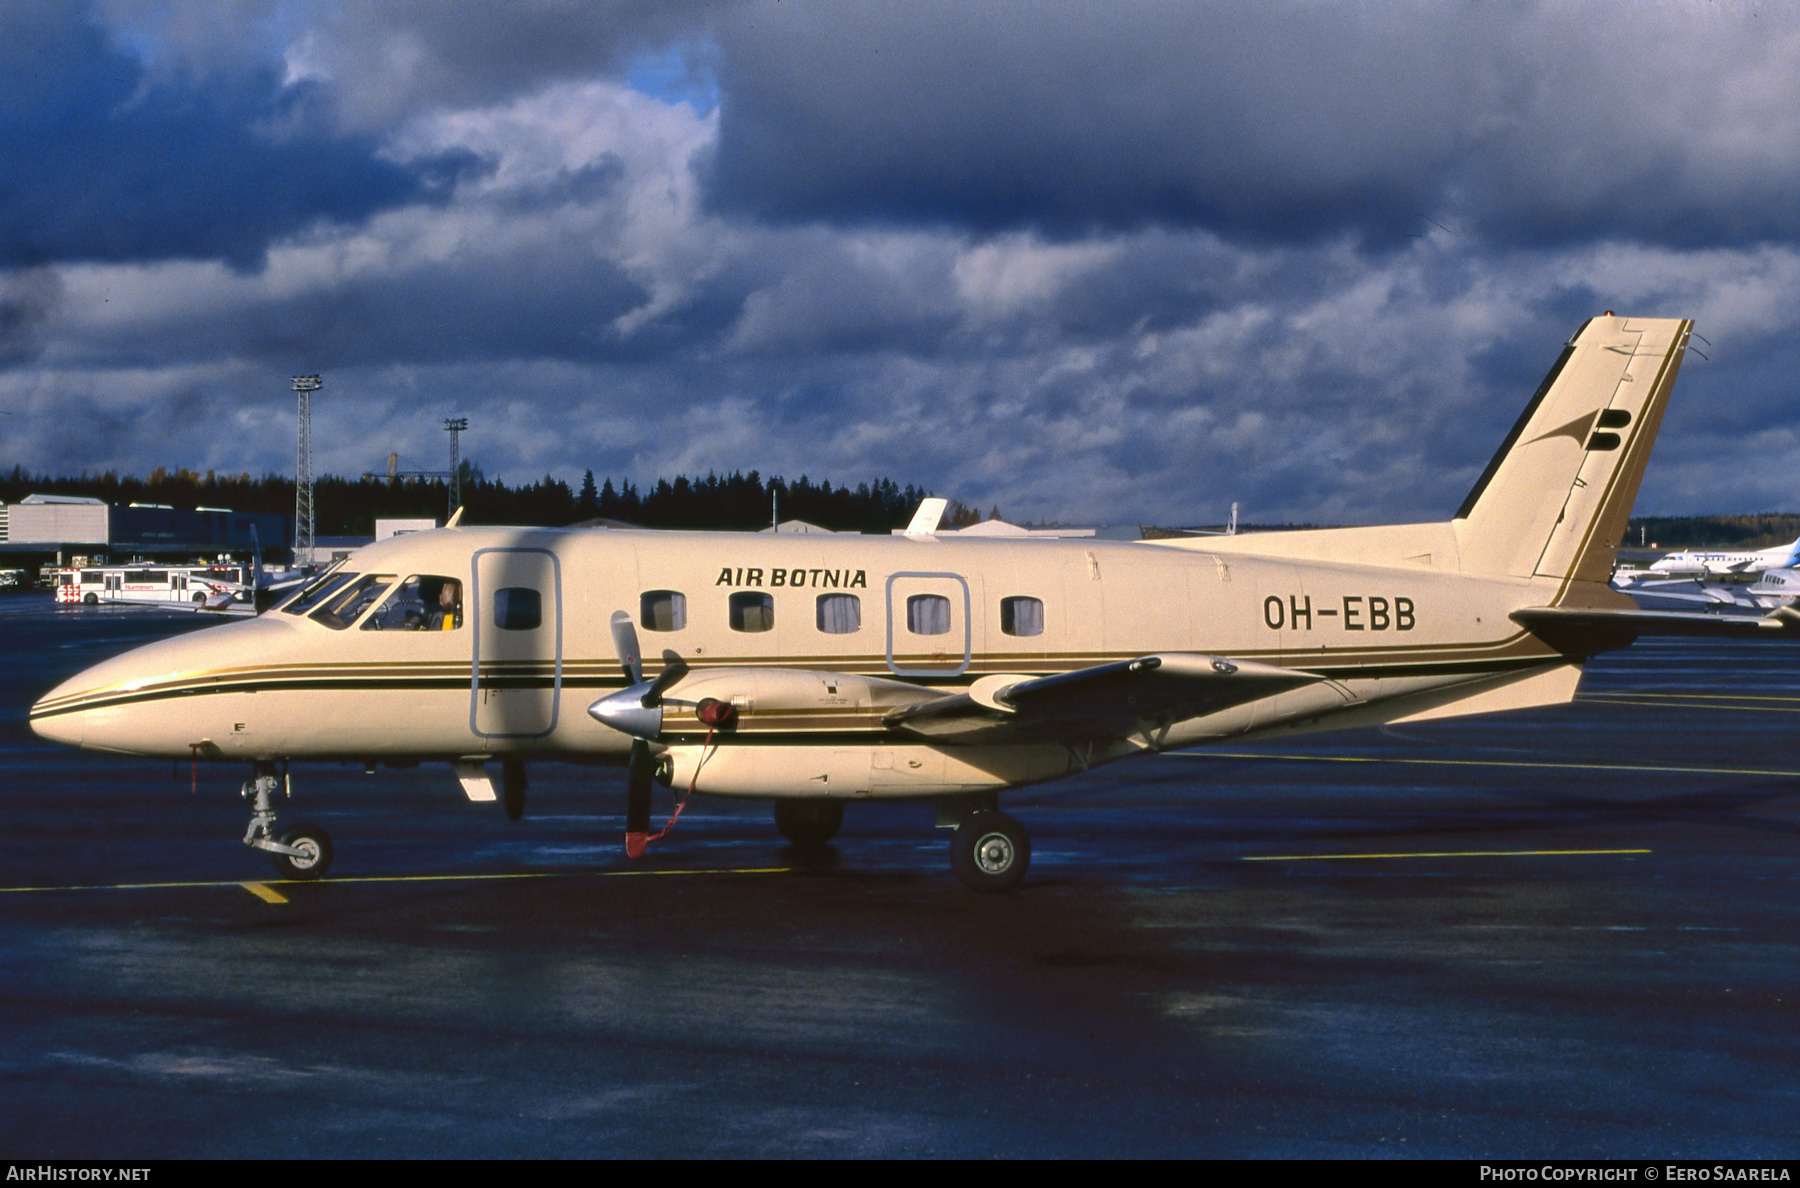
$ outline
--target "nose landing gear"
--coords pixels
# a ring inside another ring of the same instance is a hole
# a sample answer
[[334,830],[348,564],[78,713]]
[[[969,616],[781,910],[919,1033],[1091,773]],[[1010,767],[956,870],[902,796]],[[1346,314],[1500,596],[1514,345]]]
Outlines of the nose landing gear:
[[276,814],[273,807],[274,792],[286,784],[285,771],[278,777],[273,761],[258,761],[254,764],[252,778],[243,785],[241,794],[254,802],[251,819],[244,838],[245,844],[270,853],[278,877],[285,879],[314,880],[324,876],[333,858],[332,844],[327,833],[316,825],[297,824],[275,834]]

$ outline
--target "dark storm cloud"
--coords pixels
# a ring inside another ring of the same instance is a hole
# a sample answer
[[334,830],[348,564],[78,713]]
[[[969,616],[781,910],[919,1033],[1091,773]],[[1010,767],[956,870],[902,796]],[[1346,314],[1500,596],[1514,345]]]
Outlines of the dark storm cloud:
[[273,65],[191,88],[148,78],[140,61],[119,49],[72,4],[11,7],[0,21],[0,153],[10,164],[0,175],[0,267],[71,261],[132,261],[176,258],[225,260],[240,268],[258,266],[271,241],[321,222],[356,223],[385,208],[447,195],[457,173],[473,164],[468,154],[449,154],[401,165],[378,157],[374,139],[330,134],[317,87],[279,85]]
[[378,365],[402,368],[513,359],[597,361],[633,351],[608,330],[608,322],[643,303],[645,292],[613,265],[570,250],[559,265],[545,264],[527,273],[452,261],[422,264],[402,272],[371,271],[318,288],[276,296],[246,295],[232,302],[226,289],[201,312],[170,319],[145,319],[84,338],[82,364],[109,367],[197,366],[218,357],[266,359],[278,373]]
[[61,280],[52,269],[39,268],[21,270],[0,279],[0,367],[29,362],[38,352],[40,330],[62,297]]
[[1459,145],[1460,129],[1421,114],[1465,109],[1471,79],[1447,62],[1409,61],[1403,22],[1414,17],[1448,35],[1451,21],[1410,10],[1385,17],[1333,6],[1147,5],[1080,7],[850,4],[829,10],[755,6],[724,26],[720,59],[722,131],[713,170],[714,198],[721,208],[784,219],[935,221],[987,231],[1027,226],[1062,234],[1157,224],[1209,226],[1254,237],[1301,238],[1353,228],[1387,241],[1403,237],[1436,202],[1436,187]]
[[[1727,350],[1684,373],[1645,491],[1679,510],[1724,510],[1800,468],[1792,327],[1800,254],[1769,237],[1800,233],[1793,86],[1800,42],[1782,23],[1672,5],[1348,2],[794,4],[536,0],[92,0],[108,35],[66,16],[32,35],[53,52],[13,53],[0,80],[0,137],[62,190],[40,200],[0,188],[0,234],[23,228],[76,262],[0,271],[0,431],[27,466],[177,465],[286,470],[293,462],[291,373],[328,375],[314,430],[320,466],[346,472],[443,454],[442,416],[472,416],[466,448],[496,477],[632,478],[749,470],[852,482],[885,475],[1020,517],[1080,522],[1221,522],[1235,499],[1254,522],[1440,519],[1457,505],[1572,330],[1603,307],[1646,316],[1696,316]],[[51,127],[64,128],[73,164],[41,149]],[[96,427],[64,433],[65,408]]]
[[293,41],[284,48],[290,64],[303,75],[331,80],[339,100],[338,117],[349,127],[383,131],[421,112],[497,105],[561,82],[636,75],[664,93],[698,100],[711,92],[702,61],[713,12],[730,0],[376,0],[328,5],[301,0],[261,0],[264,7],[288,10],[282,22],[266,21],[261,13],[219,12],[217,0],[104,0],[123,22],[152,34],[177,56],[204,63],[218,58],[220,36],[262,36],[272,23],[290,29]]
[[1681,8],[1605,9],[1506,2],[1463,6],[1273,1],[1086,6],[940,3],[749,4],[734,9],[719,29],[720,137],[709,176],[715,209],[769,220],[948,225],[988,233],[1025,227],[1060,236],[1155,225],[1207,228],[1247,242],[1303,242],[1346,232],[1376,247],[1402,244],[1437,219],[1460,216],[1468,230],[1496,244],[1568,243],[1599,235],[1684,245],[1800,235],[1800,206],[1791,201],[1800,147],[1788,109],[1784,43],[1745,15]]

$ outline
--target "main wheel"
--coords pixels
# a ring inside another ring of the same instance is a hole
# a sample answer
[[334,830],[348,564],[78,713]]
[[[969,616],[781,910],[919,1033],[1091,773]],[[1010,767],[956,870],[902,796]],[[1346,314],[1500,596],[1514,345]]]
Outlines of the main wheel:
[[508,759],[503,762],[502,798],[505,815],[509,821],[516,822],[523,817],[525,809],[525,795],[528,785],[524,761]]
[[828,844],[841,828],[844,810],[842,801],[829,799],[781,799],[775,801],[774,814],[778,830],[789,843],[799,848],[820,848]]
[[88,593],[83,596],[83,602],[87,605],[97,605],[98,601],[97,595],[92,593]]
[[1011,891],[1023,878],[1030,863],[1030,842],[1027,832],[1016,820],[1001,812],[987,810],[970,814],[955,830],[951,843],[952,867],[959,879],[970,889],[985,892]]
[[276,840],[302,852],[298,856],[276,853],[271,855],[278,876],[285,879],[314,880],[324,876],[334,856],[328,833],[313,824],[300,824],[284,830]]

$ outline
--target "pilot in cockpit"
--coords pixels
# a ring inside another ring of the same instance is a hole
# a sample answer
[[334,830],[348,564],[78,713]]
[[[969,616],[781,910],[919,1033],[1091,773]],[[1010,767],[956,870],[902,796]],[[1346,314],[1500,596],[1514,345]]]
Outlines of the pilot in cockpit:
[[461,625],[461,582],[452,578],[416,574],[400,583],[382,605],[364,624],[364,630],[440,631],[457,630]]
[[435,608],[428,614],[424,627],[428,630],[453,630],[461,626],[460,582],[454,579],[443,579],[438,589]]

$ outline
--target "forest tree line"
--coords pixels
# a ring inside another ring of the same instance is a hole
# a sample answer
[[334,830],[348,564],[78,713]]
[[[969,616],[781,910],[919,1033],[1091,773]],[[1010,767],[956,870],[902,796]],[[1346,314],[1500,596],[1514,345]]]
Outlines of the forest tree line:
[[1663,550],[1710,547],[1741,550],[1761,549],[1789,543],[1800,537],[1800,513],[1760,513],[1751,515],[1666,516],[1635,517],[1630,520],[1623,545],[1626,549],[1653,548]]
[[[884,478],[851,486],[740,473],[661,479],[641,489],[626,479],[616,485],[610,476],[597,484],[591,469],[576,488],[552,476],[517,487],[486,478],[477,465],[463,462],[460,486],[464,523],[559,527],[602,519],[650,528],[756,530],[769,526],[772,516],[803,520],[831,530],[885,533],[907,524],[927,490]],[[159,467],[143,478],[112,473],[72,478],[30,474],[16,464],[9,476],[0,471],[0,502],[15,503],[34,493],[94,497],[119,507],[135,502],[295,515],[295,480],[274,473],[258,478]],[[343,477],[324,474],[313,481],[314,530],[317,536],[369,536],[377,518],[445,518],[448,513],[448,483],[440,478]],[[983,519],[979,512],[953,500],[944,526],[963,526]]]
[[[649,528],[757,530],[769,526],[772,513],[834,530],[885,533],[906,525],[928,490],[884,479],[851,486],[739,473],[658,480],[644,488],[608,477],[598,483],[590,470],[576,488],[552,476],[514,487],[486,478],[477,464],[463,462],[461,488],[465,523],[560,527],[601,518]],[[94,497],[119,506],[135,502],[294,515],[296,485],[291,477],[156,469],[143,478],[109,472],[96,476],[60,477],[32,474],[15,464],[10,473],[0,470],[0,503],[15,503],[33,493]],[[449,486],[443,479],[367,477],[352,479],[328,475],[314,479],[315,533],[322,536],[371,536],[376,518],[446,518]],[[1632,517],[1623,544],[1627,549],[1710,547],[1752,549],[1789,543],[1800,537],[1800,513]],[[944,527],[959,527],[1002,516],[997,507],[986,513],[952,499],[943,521]]]

